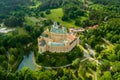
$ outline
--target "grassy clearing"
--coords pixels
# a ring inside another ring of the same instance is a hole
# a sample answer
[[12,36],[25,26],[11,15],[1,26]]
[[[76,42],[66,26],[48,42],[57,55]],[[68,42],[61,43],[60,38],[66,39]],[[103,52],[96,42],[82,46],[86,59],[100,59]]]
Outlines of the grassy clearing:
[[45,17],[52,20],[52,21],[56,21],[60,22],[60,24],[64,25],[62,26],[71,27],[79,27],[74,25],[75,21],[72,20],[71,22],[66,22],[61,20],[62,17],[64,13],[63,14],[63,9],[61,8],[56,8],[58,9],[53,9],[51,10],[51,14],[47,15],[45,15]]
[[[11,32],[8,32],[6,35],[8,36],[12,36],[12,35],[15,36],[15,35],[28,35],[27,31],[24,28],[21,27],[16,27],[15,30]],[[4,35],[5,35],[5,34]]]
[[26,20],[25,23],[26,24],[32,27],[36,30],[39,30],[42,25],[42,19],[44,18],[38,17],[40,18],[26,16],[25,19]]
[[18,30],[18,34],[21,35],[28,35],[27,31],[24,29],[20,27],[17,27],[16,30]]
[[38,21],[35,17],[27,17],[29,16],[25,17],[26,22],[24,23],[31,25],[31,26],[35,25],[35,22]]
[[26,21],[31,22],[35,22],[33,23],[37,22],[40,22],[40,19],[39,18],[31,17],[26,16],[26,18],[25,16]]

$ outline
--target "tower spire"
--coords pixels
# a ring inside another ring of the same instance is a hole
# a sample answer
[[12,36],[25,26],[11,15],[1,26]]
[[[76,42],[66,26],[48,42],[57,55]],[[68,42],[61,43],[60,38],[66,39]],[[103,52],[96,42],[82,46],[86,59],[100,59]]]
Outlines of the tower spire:
[[58,28],[58,26],[57,22],[54,22],[54,23],[53,27],[56,28]]

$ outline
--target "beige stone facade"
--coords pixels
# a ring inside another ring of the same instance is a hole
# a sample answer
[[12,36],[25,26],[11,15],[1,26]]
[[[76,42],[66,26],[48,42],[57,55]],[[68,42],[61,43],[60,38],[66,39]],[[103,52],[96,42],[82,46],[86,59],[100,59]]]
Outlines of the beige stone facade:
[[66,27],[63,27],[56,24],[58,23],[54,23],[49,31],[49,29],[48,29],[45,31],[43,33],[38,39],[38,44],[39,52],[42,53],[47,51],[59,53],[62,52],[68,52],[72,50],[78,43],[79,45],[79,37],[76,36],[76,35],[68,33]]

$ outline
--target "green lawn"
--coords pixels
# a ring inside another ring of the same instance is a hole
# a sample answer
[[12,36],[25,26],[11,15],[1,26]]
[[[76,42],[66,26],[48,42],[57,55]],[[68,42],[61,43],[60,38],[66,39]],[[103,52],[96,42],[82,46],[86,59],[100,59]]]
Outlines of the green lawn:
[[30,17],[26,16],[25,19],[26,23],[25,21],[25,24],[28,24],[32,26],[36,24],[34,23],[38,20],[34,17]]
[[42,25],[42,18],[40,16],[39,18],[26,16],[25,19],[25,21],[26,19],[25,24],[32,26],[34,29],[38,30]]
[[24,28],[20,27],[16,27],[14,31],[10,32],[9,32],[3,35],[13,36],[12,35],[16,36],[14,35],[28,35],[28,33]]
[[21,35],[28,35],[27,31],[24,29],[20,27],[17,27],[16,30],[18,30],[18,34]]
[[71,27],[79,27],[74,25],[74,21],[68,22],[62,21],[61,19],[64,13],[63,14],[63,9],[62,8],[58,8],[56,9],[51,9],[51,14],[47,15],[45,15],[45,17],[52,20],[52,21],[56,21],[60,22],[60,24],[64,25],[62,26]]

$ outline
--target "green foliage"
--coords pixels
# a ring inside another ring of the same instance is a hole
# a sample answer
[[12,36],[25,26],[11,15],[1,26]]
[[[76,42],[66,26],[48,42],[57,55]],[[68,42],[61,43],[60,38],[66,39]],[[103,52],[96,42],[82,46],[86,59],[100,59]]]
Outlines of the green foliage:
[[39,54],[38,57],[38,62],[42,62],[44,60],[44,56],[41,54]]
[[19,43],[23,45],[27,45],[27,42],[28,44],[31,40],[31,37],[28,35],[17,35],[19,36],[14,36],[12,39],[8,40],[8,43],[10,47],[16,47],[18,45],[15,43]]
[[104,73],[100,79],[98,80],[112,80],[112,76],[110,71],[108,71],[104,72]]
[[75,22],[76,27],[77,26],[81,26],[81,23],[79,19],[76,19]]
[[101,45],[97,44],[95,47],[95,50],[99,53],[104,49]]
[[62,18],[63,21],[69,21],[71,19],[75,19],[80,17],[81,16],[85,16],[85,11],[81,10],[78,6],[67,6],[69,5],[66,6],[63,8],[64,14]]
[[40,13],[41,18],[42,17],[46,17],[44,15],[44,13]]
[[0,79],[2,80],[6,79],[7,72],[6,74],[5,70],[3,70],[0,66]]
[[48,11],[47,9],[45,13],[47,14],[47,15],[51,13],[52,12],[48,9]]
[[112,71],[115,72],[120,72],[120,67],[119,69],[120,65],[120,62],[115,62],[112,67]]
[[49,18],[48,20],[44,20],[43,23],[45,26],[48,26],[52,24],[52,22]]
[[3,61],[3,63],[2,63],[4,67],[4,69],[6,69],[7,71],[8,66],[8,62],[7,61]]
[[117,72],[113,75],[113,79],[115,80],[119,80],[120,78],[120,73],[118,72]]
[[0,16],[0,20],[2,20],[6,19],[15,13],[14,11],[17,11],[18,14],[20,11],[25,12],[27,11],[25,10],[28,6],[32,4],[33,3],[29,0],[24,0],[20,1],[18,0],[14,0],[8,1],[10,0],[4,0],[6,1],[1,1],[0,4],[0,14],[1,12]]
[[77,58],[82,58],[83,57],[83,53],[80,49],[79,47],[75,47],[73,50],[67,53],[56,53],[46,52],[42,54],[38,54],[37,59],[37,63],[39,63],[44,66],[61,66],[66,65],[72,63],[72,61],[76,59]]
[[29,32],[29,33],[33,31],[33,27],[28,25],[23,26],[25,27],[25,30]]
[[5,25],[9,27],[13,27],[22,26],[23,24],[24,18],[23,18],[19,16],[20,17],[14,16],[13,16],[9,17],[9,18],[5,20]]
[[68,16],[67,15],[63,15],[62,17],[62,21],[68,21]]
[[39,10],[46,10],[47,9],[60,7],[62,4],[62,0],[45,0],[47,1],[42,0],[42,4],[39,6]]
[[0,47],[0,55],[3,54],[1,55],[6,54],[6,49],[4,47]]
[[72,66],[76,67],[75,68],[79,67],[80,61],[80,60],[81,59],[77,58],[72,62]]
[[107,0],[92,0],[93,2],[99,4],[108,5],[119,4],[120,2],[119,0],[113,0],[115,1]]

